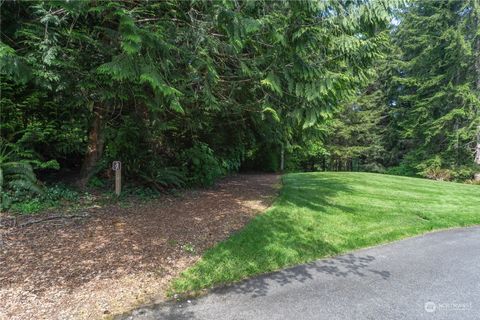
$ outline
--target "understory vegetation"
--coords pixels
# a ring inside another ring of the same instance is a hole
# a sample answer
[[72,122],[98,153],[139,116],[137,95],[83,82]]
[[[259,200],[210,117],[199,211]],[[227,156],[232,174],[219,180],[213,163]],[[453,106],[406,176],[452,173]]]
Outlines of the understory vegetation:
[[424,179],[377,174],[373,173],[331,172],[286,174],[283,178],[283,186],[280,196],[272,207],[265,213],[254,218],[243,230],[206,252],[198,263],[186,271],[172,283],[171,293],[182,293],[240,280],[250,276],[271,271],[323,257],[331,256],[358,248],[371,246],[443,228],[458,227],[480,224],[480,193],[479,186],[449,182],[433,181]]
[[[365,171],[424,177],[440,180],[469,181],[480,171],[480,6],[477,0],[419,1],[411,2],[398,0],[326,1],[167,1],[1,1],[0,85],[0,187],[2,208],[25,208],[25,203],[34,203],[26,211],[74,198],[71,193],[83,194],[86,189],[112,190],[111,161],[122,161],[123,183],[157,193],[181,188],[209,186],[227,173],[243,171]],[[70,190],[53,202],[48,194],[58,184],[66,184]]]

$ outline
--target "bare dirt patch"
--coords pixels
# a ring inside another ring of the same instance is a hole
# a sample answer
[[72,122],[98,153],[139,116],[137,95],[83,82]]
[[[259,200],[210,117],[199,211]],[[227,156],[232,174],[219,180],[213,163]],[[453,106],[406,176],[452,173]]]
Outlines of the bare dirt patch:
[[168,196],[129,208],[116,205],[89,210],[88,217],[83,219],[53,220],[21,227],[3,227],[0,251],[0,319],[96,319],[119,313],[143,303],[157,302],[164,298],[165,290],[170,279],[195,262],[205,250],[241,228],[256,214],[268,207],[273,200],[280,183],[278,175],[251,174],[232,176],[221,181],[209,189],[188,191],[177,197]]

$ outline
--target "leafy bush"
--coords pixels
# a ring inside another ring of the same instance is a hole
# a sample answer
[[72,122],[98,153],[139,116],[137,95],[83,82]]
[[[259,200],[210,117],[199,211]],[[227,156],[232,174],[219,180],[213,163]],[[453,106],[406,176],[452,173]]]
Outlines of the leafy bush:
[[208,186],[213,184],[215,180],[224,174],[225,172],[218,160],[214,157],[213,151],[209,146],[203,143],[198,143],[193,147],[188,149],[183,152],[181,157],[183,161],[184,166],[187,170],[186,176],[188,184],[194,186]]
[[62,184],[58,184],[53,186],[44,188],[44,192],[40,195],[35,195],[24,193],[20,190],[12,193],[12,199],[11,210],[18,213],[25,214],[32,214],[53,207],[58,206],[61,201],[74,201],[79,198],[79,194],[77,191],[73,190]]
[[414,168],[409,165],[402,163],[398,166],[391,167],[387,169],[386,169],[385,173],[390,175],[407,176],[414,177],[418,175],[418,171]]
[[169,145],[160,145],[158,138],[153,138],[152,131],[157,130],[155,134],[163,135],[163,131],[169,128],[169,126],[157,128],[147,126],[138,116],[129,115],[117,120],[116,128],[110,128],[107,132],[105,152],[102,162],[99,166],[99,171],[105,171],[109,170],[111,162],[115,160],[122,160],[122,174],[135,184],[143,184],[150,188],[155,189],[157,193],[165,191],[172,188],[176,189],[182,188],[187,184],[184,170],[173,165],[179,164],[173,160],[178,155],[174,152],[169,152]]
[[15,154],[10,145],[3,141],[0,141],[0,209],[6,209],[11,205],[12,201],[16,200],[18,196],[28,195],[33,193],[42,194],[44,190],[37,180],[33,168],[29,162],[25,160],[20,160],[16,159]]
[[88,182],[88,186],[94,188],[101,188],[105,186],[105,181],[96,176],[93,176]]
[[436,167],[431,167],[433,168],[428,168],[421,173],[424,177],[435,180],[444,181],[451,181],[453,177],[452,172],[452,171],[448,169],[444,169]]
[[440,156],[436,156],[420,163],[421,164],[414,165],[415,161],[411,157],[407,156],[399,166],[388,168],[385,172],[392,175],[413,176],[419,176],[430,179],[444,181],[449,181],[466,182],[474,178],[474,174],[479,170],[472,166],[454,166],[450,163],[443,161]]
[[326,170],[325,166],[328,161],[327,159],[331,156],[330,152],[325,147],[325,142],[321,138],[317,138],[306,141],[301,145],[295,145],[288,148],[285,153],[285,170],[290,172],[301,171],[307,171]]
[[51,206],[47,205],[37,198],[32,198],[34,199],[25,200],[21,202],[17,202],[12,204],[10,209],[14,212],[16,213],[25,214],[33,214],[41,211]]
[[45,193],[39,198],[45,201],[55,202],[60,200],[73,201],[78,199],[79,195],[80,194],[76,191],[71,189],[65,185],[63,184],[59,184],[46,188],[46,189]]
[[237,172],[240,168],[245,157],[245,152],[243,148],[236,146],[237,147],[230,148],[226,151],[227,155],[224,155],[220,157],[219,161],[224,171],[228,173],[229,172]]
[[452,176],[453,180],[458,181],[462,181],[460,182],[467,181],[473,179],[475,174],[478,171],[473,167],[466,166],[463,166],[452,169]]
[[449,181],[454,180],[455,175],[452,169],[445,167],[441,157],[438,155],[417,165],[417,167],[420,171],[420,175],[427,178],[435,180],[445,181]]
[[151,170],[151,174],[140,174],[140,177],[148,184],[152,186],[159,191],[169,188],[181,188],[185,186],[187,179],[184,172],[182,172],[179,168],[173,167],[156,167],[153,163],[149,167]]

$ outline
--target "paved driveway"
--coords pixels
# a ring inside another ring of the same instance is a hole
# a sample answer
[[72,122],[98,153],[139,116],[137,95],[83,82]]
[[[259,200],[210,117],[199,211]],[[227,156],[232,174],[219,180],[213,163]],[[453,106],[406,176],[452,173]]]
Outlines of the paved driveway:
[[236,285],[216,290],[210,294],[199,299],[180,303],[167,303],[137,310],[124,319],[290,319],[294,320],[309,319],[459,319],[480,319],[480,227],[472,227],[438,232],[344,255],[329,259],[325,259],[248,280]]

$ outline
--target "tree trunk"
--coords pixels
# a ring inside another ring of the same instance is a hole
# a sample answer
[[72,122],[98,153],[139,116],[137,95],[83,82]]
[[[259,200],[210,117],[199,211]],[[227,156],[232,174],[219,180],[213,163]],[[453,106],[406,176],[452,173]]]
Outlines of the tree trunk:
[[94,105],[93,110],[94,117],[89,131],[87,148],[80,172],[80,178],[77,184],[81,187],[85,187],[90,178],[94,175],[96,166],[98,162],[101,158],[103,154],[104,143],[103,128],[103,117],[100,108],[96,105]]
[[[477,34],[476,45],[476,59],[475,64],[476,76],[476,87],[479,92],[480,90],[480,36],[478,35]],[[478,28],[478,24],[477,22],[477,26]]]
[[280,169],[283,173],[284,169],[284,146],[282,143],[281,147],[280,162]]
[[480,165],[480,125],[478,125],[477,130],[476,144],[475,161],[476,164]]
[[[476,148],[475,159],[475,163],[480,166],[480,124],[477,128],[477,137]],[[480,173],[477,173],[475,176],[475,180],[480,181]]]
[[[476,57],[475,66],[477,79],[476,80],[476,85],[477,93],[480,99],[480,36],[477,35],[476,44]],[[480,166],[480,123],[477,128],[477,133],[475,159],[475,163]],[[475,176],[475,180],[480,181],[480,172],[478,172]],[[477,115],[480,115],[480,109],[477,109]],[[478,25],[478,20],[477,22],[477,27]]]

